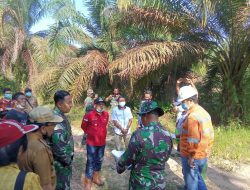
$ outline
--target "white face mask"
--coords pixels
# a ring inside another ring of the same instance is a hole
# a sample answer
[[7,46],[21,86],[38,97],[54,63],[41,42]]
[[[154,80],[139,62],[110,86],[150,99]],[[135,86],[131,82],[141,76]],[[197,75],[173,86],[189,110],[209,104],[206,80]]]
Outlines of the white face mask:
[[105,110],[103,109],[97,109],[95,110],[99,113],[101,113]]
[[26,107],[21,106],[23,105],[17,104],[16,107],[20,109],[24,109]]
[[122,107],[124,107],[126,103],[127,102],[119,102],[119,106]]

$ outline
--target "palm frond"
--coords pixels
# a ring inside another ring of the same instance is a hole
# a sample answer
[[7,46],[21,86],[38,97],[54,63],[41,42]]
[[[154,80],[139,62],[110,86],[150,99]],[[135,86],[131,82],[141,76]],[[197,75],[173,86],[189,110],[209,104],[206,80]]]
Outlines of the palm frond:
[[201,19],[203,27],[205,27],[208,21],[208,18],[210,13],[214,13],[215,8],[216,4],[219,1],[217,0],[192,0],[196,5],[197,6],[197,10],[201,15]]
[[126,26],[131,25],[133,25],[142,28],[140,29],[145,29],[145,28],[152,31],[156,29],[160,29],[161,28],[163,32],[168,33],[170,29],[171,32],[178,30],[183,32],[185,29],[184,20],[182,19],[186,18],[177,13],[171,12],[166,12],[168,11],[163,12],[159,10],[155,9],[149,8],[131,7],[128,11],[124,12],[123,11],[124,17],[122,21]]
[[85,6],[87,7],[89,14],[90,21],[92,26],[93,26],[98,34],[100,34],[102,30],[102,19],[101,14],[103,10],[107,5],[106,0],[85,0]]
[[117,0],[117,4],[119,9],[122,10],[126,10],[127,11],[133,4],[133,0]]
[[11,19],[14,23],[14,24],[18,25],[20,24],[20,20],[18,19],[20,19],[15,11],[14,9],[13,11],[13,9],[9,7],[5,7],[2,12],[1,17],[2,27],[4,30],[4,22],[5,24],[7,17],[8,19],[12,18]]
[[57,90],[62,88],[63,87],[59,86],[58,79],[60,78],[62,71],[63,73],[63,68],[61,67],[49,67],[41,73],[33,77],[33,79],[31,85],[32,89],[38,94],[45,98],[52,99],[52,97]]
[[[78,70],[77,69],[76,71],[74,67],[70,69],[69,68],[67,75],[64,75],[64,79],[68,80],[68,82],[72,81],[70,91],[73,98],[75,102],[79,101],[83,93],[91,84],[91,83],[95,77],[103,75],[107,73],[108,61],[106,55],[103,53],[98,52],[100,51],[92,50],[94,51],[89,51],[85,56],[78,60],[75,59],[73,63]],[[69,76],[73,73],[71,72],[76,72],[77,76],[74,80],[70,80]],[[79,60],[80,62],[82,64],[79,64]]]
[[74,102],[76,102],[80,100],[83,93],[90,85],[96,77],[103,75],[107,73],[108,60],[105,54],[95,50],[87,52],[86,56],[76,58],[72,58],[68,60],[67,64],[61,65],[54,67],[49,67],[34,78],[34,82],[32,84],[33,88],[40,94],[47,96],[54,93],[56,90],[61,89],[69,90],[73,98]]
[[129,77],[129,76],[133,78],[138,79],[147,74],[157,69],[162,65],[171,63],[175,62],[175,64],[179,63],[183,63],[187,62],[189,58],[193,59],[194,57],[198,57],[202,55],[203,49],[202,45],[198,43],[179,42],[157,42],[145,45],[141,47],[134,48],[128,51],[121,56],[110,64],[109,68],[111,79],[113,74],[118,75],[122,77]]
[[77,25],[66,22],[59,21],[59,22],[54,25],[50,27],[49,40],[49,46],[51,50],[52,54],[56,54],[61,51],[65,49],[69,44],[72,44],[77,43],[83,45],[90,45],[92,42],[91,36],[90,38],[88,34],[87,34],[80,28]]

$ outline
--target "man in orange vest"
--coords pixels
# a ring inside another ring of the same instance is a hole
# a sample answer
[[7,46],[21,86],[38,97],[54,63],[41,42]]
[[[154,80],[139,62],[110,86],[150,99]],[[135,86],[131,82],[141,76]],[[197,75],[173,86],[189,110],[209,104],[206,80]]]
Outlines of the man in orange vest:
[[207,159],[209,155],[213,142],[214,138],[214,132],[210,116],[208,112],[198,104],[198,93],[196,89],[190,86],[185,86],[180,89],[177,102],[181,103],[183,109],[187,112],[185,120],[183,124],[180,139],[180,150],[182,161],[183,172],[185,184],[185,189],[190,190],[206,190],[207,188],[203,178],[201,174],[207,166]]

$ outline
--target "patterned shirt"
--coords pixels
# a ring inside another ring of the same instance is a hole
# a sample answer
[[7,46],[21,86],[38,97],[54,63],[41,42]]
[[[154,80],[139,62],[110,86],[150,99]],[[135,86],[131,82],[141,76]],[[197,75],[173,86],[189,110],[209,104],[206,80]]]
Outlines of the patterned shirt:
[[71,126],[66,116],[57,108],[56,107],[54,111],[57,115],[61,116],[64,119],[62,123],[56,125],[55,129],[51,139],[52,143],[52,150],[54,157],[55,161],[55,165],[58,164],[64,166],[70,166],[73,160],[74,150],[74,143],[71,128]]
[[5,98],[1,98],[3,99],[0,99],[0,111],[5,111],[7,107],[8,108],[14,108],[14,102]]
[[147,126],[142,127],[144,128],[138,128],[133,134],[131,138],[127,149],[119,161],[119,166],[124,166],[124,167],[132,165],[129,186],[129,190],[137,190],[141,189],[146,190],[162,190],[166,188],[166,183],[164,178],[165,174],[164,175],[165,164],[169,157],[172,149],[172,141],[168,131],[163,128],[160,123],[156,122],[152,122]]

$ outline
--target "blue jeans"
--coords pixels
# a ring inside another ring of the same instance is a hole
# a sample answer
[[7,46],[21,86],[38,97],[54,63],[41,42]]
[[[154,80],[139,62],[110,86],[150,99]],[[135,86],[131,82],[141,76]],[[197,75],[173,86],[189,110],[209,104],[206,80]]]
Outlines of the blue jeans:
[[203,169],[206,168],[207,162],[207,158],[199,160],[194,160],[194,162],[195,168],[191,168],[188,163],[188,158],[182,156],[181,158],[182,160],[182,170],[184,177],[185,185],[184,189],[187,190],[207,190],[207,188],[203,178],[201,174],[202,174]]
[[104,155],[105,146],[93,146],[87,145],[87,162],[86,166],[85,175],[87,178],[92,179],[94,171],[100,171],[101,169],[103,159]]

